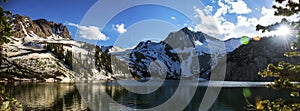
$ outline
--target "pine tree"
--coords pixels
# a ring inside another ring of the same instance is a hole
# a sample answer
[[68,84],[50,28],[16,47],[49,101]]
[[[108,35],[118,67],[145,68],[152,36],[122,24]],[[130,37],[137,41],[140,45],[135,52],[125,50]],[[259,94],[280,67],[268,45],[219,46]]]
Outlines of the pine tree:
[[[4,59],[5,61],[5,59],[2,53],[3,48],[2,47],[3,44],[6,43],[10,42],[8,38],[6,38],[13,35],[12,28],[11,24],[8,19],[8,16],[12,15],[12,13],[8,11],[4,11],[4,10],[1,6],[0,8],[0,63],[1,65]],[[6,92],[5,91],[5,87],[1,86],[0,87],[0,110],[6,111],[13,110],[22,110],[22,104],[16,100],[16,99],[12,97]],[[9,0],[4,0],[4,2],[7,2]],[[3,1],[1,0],[0,0],[1,3]]]
[[[4,11],[4,10],[1,6],[0,9],[0,50],[1,48],[0,52],[1,50],[0,57],[0,61],[2,61],[3,57],[2,50],[3,50],[2,46],[5,42],[6,43],[10,42],[9,39],[6,38],[13,35],[11,23],[8,20],[8,16],[11,15],[12,15],[12,13],[8,11]],[[7,2],[7,0],[3,0],[6,2]],[[2,1],[2,0],[0,1],[1,3]]]
[[73,60],[72,55],[72,51],[67,50],[67,52],[65,56],[65,62],[72,70],[72,58]]
[[[5,2],[9,1],[7,0],[3,0]],[[2,0],[0,0],[1,3],[2,1]]]
[[0,8],[0,27],[1,25],[0,30],[0,36],[1,34],[0,39],[0,45],[1,45],[5,43],[9,42],[9,39],[8,41],[7,37],[12,36],[13,32],[12,34],[12,28],[11,24],[8,20],[8,19],[7,15],[11,15],[11,13],[6,11],[4,11],[4,10],[1,6]]
[[[276,89],[291,89],[294,91],[290,93],[290,96],[295,97],[294,99],[290,100],[286,100],[278,99],[274,101],[270,100],[262,100],[257,102],[256,106],[256,110],[263,110],[267,111],[271,110],[290,111],[300,110],[300,106],[299,95],[300,85],[298,84],[294,84],[294,82],[300,82],[300,64],[293,64],[285,62],[281,62],[277,65],[271,64],[269,64],[267,68],[261,72],[257,73],[263,77],[274,77],[278,78],[274,81],[275,82],[266,86],[269,87]],[[295,57],[300,56],[300,20],[296,22],[292,22],[287,20],[288,19],[282,18],[281,22],[273,24],[267,26],[257,25],[255,30],[264,32],[269,31],[276,31],[278,27],[282,25],[286,25],[290,27],[293,32],[294,36],[296,37],[294,41],[292,41],[291,46],[292,52],[286,52],[284,55],[288,57]],[[276,0],[274,1],[280,4],[285,4],[285,6],[272,5],[274,6],[272,7],[276,10],[274,16],[282,16],[286,17],[291,16],[297,14],[299,14],[300,10],[300,0],[299,1],[299,3],[295,2],[292,0]]]

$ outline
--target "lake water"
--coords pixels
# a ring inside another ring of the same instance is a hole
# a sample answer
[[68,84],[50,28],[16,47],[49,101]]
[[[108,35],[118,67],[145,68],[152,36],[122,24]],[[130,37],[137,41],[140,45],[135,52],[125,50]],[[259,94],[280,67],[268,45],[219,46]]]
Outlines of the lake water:
[[[111,111],[120,110],[147,109],[159,106],[165,103],[171,103],[174,108],[178,107],[178,110],[199,110],[199,107],[202,102],[203,97],[207,89],[207,82],[200,82],[196,87],[195,93],[191,88],[193,84],[186,84],[186,86],[178,88],[178,81],[165,81],[162,86],[153,92],[148,94],[139,94],[130,92],[126,88],[130,88],[142,90],[150,90],[152,86],[145,87],[132,84],[130,86],[130,80],[125,88],[116,81],[99,81],[97,82],[85,82],[73,84],[59,83],[1,83],[12,96],[16,98],[23,104],[24,110],[96,110],[113,110]],[[266,99],[289,98],[289,91],[285,90],[276,90],[260,87],[262,84],[254,83],[233,83],[227,82],[223,84],[227,87],[221,88],[220,92],[213,103],[209,110],[214,111],[240,111],[245,110],[246,102],[243,95],[243,88],[249,88],[252,94],[250,99],[248,100],[255,105],[255,100],[259,99]],[[180,92],[176,101],[169,101],[173,96],[177,90]],[[187,106],[183,108],[181,107],[185,101],[188,101]],[[212,85],[213,87],[218,89],[219,85]],[[228,87],[231,85],[236,87]],[[192,97],[190,102],[189,98]]]

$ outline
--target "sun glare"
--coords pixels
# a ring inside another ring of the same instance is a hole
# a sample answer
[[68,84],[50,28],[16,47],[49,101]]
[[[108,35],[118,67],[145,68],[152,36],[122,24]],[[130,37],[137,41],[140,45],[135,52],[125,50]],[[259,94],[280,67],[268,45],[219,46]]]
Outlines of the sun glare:
[[281,36],[286,36],[290,34],[291,32],[290,27],[286,26],[287,25],[282,25],[282,27],[281,25],[277,31],[277,34]]

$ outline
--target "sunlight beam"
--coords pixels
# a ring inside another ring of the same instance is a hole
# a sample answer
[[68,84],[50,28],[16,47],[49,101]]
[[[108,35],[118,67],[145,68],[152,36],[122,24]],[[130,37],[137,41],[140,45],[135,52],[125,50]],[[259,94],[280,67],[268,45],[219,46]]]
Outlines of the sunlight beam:
[[278,35],[286,37],[286,36],[290,35],[291,31],[290,27],[286,25],[281,25],[276,32],[277,34]]

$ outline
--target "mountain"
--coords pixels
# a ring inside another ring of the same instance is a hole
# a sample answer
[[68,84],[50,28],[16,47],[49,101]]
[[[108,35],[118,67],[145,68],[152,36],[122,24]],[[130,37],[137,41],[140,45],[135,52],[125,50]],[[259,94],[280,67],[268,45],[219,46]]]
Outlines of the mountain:
[[275,37],[270,37],[266,38],[262,38],[260,41],[257,41],[251,40],[249,44],[240,46],[240,47],[236,49],[232,52],[228,53],[227,58],[227,62],[226,75],[225,80],[234,81],[269,81],[275,79],[273,78],[263,78],[258,75],[258,71],[262,71],[267,68],[268,64],[271,63],[276,65],[280,62],[282,61],[289,62],[294,64],[298,64],[300,59],[300,58],[294,57],[285,57],[284,54],[286,52],[291,51],[290,46],[290,44],[292,40],[292,38]]
[[60,23],[58,24],[51,21],[48,21],[44,19],[33,20],[32,21],[30,17],[26,16],[21,16],[17,14],[16,15],[12,15],[10,18],[10,22],[12,23],[14,33],[14,37],[20,38],[26,36],[37,36],[42,38],[53,37],[60,37],[64,38],[71,39],[70,33],[66,27]]
[[282,61],[296,63],[300,58],[287,58],[283,56],[285,52],[290,51],[289,45],[291,40],[285,40],[279,37],[275,37],[263,38],[259,41],[251,40],[249,44],[245,45],[241,45],[239,38],[234,38],[222,41],[201,32],[196,32],[190,31],[187,27],[176,32],[172,32],[167,36],[165,40],[159,42],[145,41],[140,42],[134,49],[125,49],[114,46],[97,46],[83,42],[75,41],[70,37],[68,29],[60,23],[55,23],[44,19],[32,20],[28,16],[14,15],[9,17],[13,27],[14,36],[8,38],[12,42],[2,45],[1,53],[5,55],[5,59],[1,60],[0,73],[0,78],[6,80],[57,81],[92,80],[109,79],[133,79],[131,76],[138,79],[147,79],[150,77],[165,78],[169,79],[192,78],[209,79],[212,69],[219,65],[220,58],[227,57],[227,62],[225,80],[236,81],[267,81],[274,78],[261,78],[256,73],[266,68],[269,63],[277,64]]
[[[222,40],[217,39],[206,34],[201,32],[194,32],[185,27],[179,31],[174,33],[170,33],[164,41],[165,43],[170,44],[174,44],[173,48],[174,47],[183,49],[185,47],[194,47],[197,52],[201,55],[203,53],[210,54],[214,53],[215,54],[225,54],[232,51],[241,45],[238,38],[234,38],[224,41],[220,41]],[[225,50],[217,50],[221,48],[227,49]],[[221,46],[225,44],[225,48],[224,46]]]
[[0,76],[1,80],[5,80],[12,81],[17,80],[40,81],[55,81],[68,82],[73,81],[76,79],[82,79],[86,80],[95,79],[109,79],[109,76],[105,76],[106,72],[101,69],[100,71],[97,71],[94,65],[92,68],[90,64],[94,64],[93,62],[86,62],[90,60],[89,59],[91,50],[95,49],[95,45],[79,42],[72,40],[72,39],[68,30],[65,26],[60,23],[55,23],[44,19],[32,20],[27,16],[15,15],[11,15],[9,20],[12,24],[14,35],[8,38],[11,42],[1,45],[2,49],[1,53],[6,56],[1,61],[0,72]]
[[[127,61],[130,69],[133,74],[139,78],[146,78],[151,77],[151,73],[154,73],[160,77],[166,74],[166,79],[180,79],[181,75],[184,78],[190,78],[198,75],[202,78],[208,79],[212,67],[214,67],[218,62],[218,58],[222,57],[222,55],[226,54],[232,51],[240,45],[239,39],[231,39],[226,41],[222,41],[201,32],[195,32],[191,31],[187,28],[184,28],[178,31],[170,33],[166,38],[166,39],[160,42],[154,42],[150,41],[140,42],[134,49],[130,50],[130,54],[126,54],[124,55],[129,56]],[[151,64],[156,64],[154,68],[151,68]],[[156,72],[153,72],[153,69],[155,69]],[[224,47],[227,46],[227,49]]]
[[[187,78],[192,78],[199,75],[200,78],[209,80],[212,69],[219,65],[218,60],[226,55],[227,60],[225,80],[232,81],[270,81],[275,79],[273,78],[263,78],[258,75],[258,72],[264,70],[269,63],[276,64],[282,61],[284,61],[296,64],[300,59],[296,57],[288,58],[284,56],[285,52],[291,51],[289,45],[293,38],[271,37],[265,37],[258,41],[250,40],[250,43],[246,45],[241,45],[239,38],[234,38],[223,41],[217,39],[201,32],[193,32],[186,28],[184,28],[178,31],[170,33],[165,40],[158,42],[147,41],[141,42],[133,49],[129,51],[125,51],[126,53],[123,59],[129,63],[127,63],[131,73],[138,78],[148,78],[152,76],[151,73],[161,76],[166,73],[166,79],[179,79],[180,77]],[[119,51],[118,58],[122,58],[120,53]],[[156,64],[154,68],[152,66],[152,64]],[[153,68],[156,72],[153,73]]]
[[67,65],[66,62],[61,62],[65,57],[55,55],[58,50],[51,50],[49,49],[51,45],[57,49],[66,49],[67,45],[64,45],[60,42],[72,42],[69,32],[66,27],[61,24],[57,24],[53,22],[49,22],[45,19],[33,20],[26,16],[16,15],[11,15],[9,20],[12,24],[14,35],[8,38],[11,42],[3,45],[2,46],[2,54],[6,56],[5,59],[1,59],[1,66],[0,68],[1,78],[9,80],[29,80],[46,81],[44,80],[53,81],[70,81],[70,79],[74,78],[74,73],[70,70],[70,66]]

